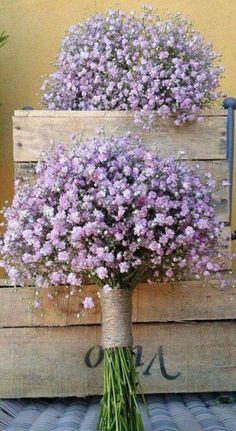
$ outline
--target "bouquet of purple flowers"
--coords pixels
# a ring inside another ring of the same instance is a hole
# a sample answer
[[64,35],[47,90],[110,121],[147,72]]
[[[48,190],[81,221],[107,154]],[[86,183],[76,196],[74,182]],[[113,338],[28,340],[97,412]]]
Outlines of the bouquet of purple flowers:
[[75,25],[69,29],[63,41],[56,66],[57,70],[46,80],[42,88],[43,94],[42,102],[46,109],[59,110],[130,110],[135,111],[135,122],[141,123],[147,128],[151,126],[153,118],[151,111],[155,111],[161,118],[175,117],[175,124],[179,125],[197,119],[200,110],[211,106],[214,101],[219,97],[218,87],[223,68],[215,64],[219,61],[219,55],[214,52],[210,43],[206,43],[200,34],[193,27],[191,22],[179,14],[173,15],[163,20],[147,6],[139,17],[133,12],[127,15],[118,10],[111,10],[105,15],[96,15],[84,23]]
[[[12,205],[5,212],[7,228],[2,249],[6,269],[12,280],[23,285],[33,284],[39,287],[47,287],[51,285],[67,285],[79,286],[88,279],[100,287],[103,318],[103,345],[105,349],[104,374],[104,394],[101,404],[99,431],[143,431],[143,425],[136,398],[139,382],[133,361],[131,312],[132,308],[132,292],[139,282],[170,280],[180,280],[187,276],[207,277],[211,274],[218,277],[225,258],[224,241],[221,237],[223,226],[216,214],[211,197],[214,186],[209,174],[202,178],[195,169],[190,168],[177,158],[161,158],[145,149],[140,141],[127,134],[121,137],[106,138],[102,132],[83,144],[77,142],[70,151],[61,145],[56,146],[52,155],[48,156],[38,164],[36,182],[32,185],[18,185]],[[84,304],[87,309],[93,305],[92,298],[86,298]]]

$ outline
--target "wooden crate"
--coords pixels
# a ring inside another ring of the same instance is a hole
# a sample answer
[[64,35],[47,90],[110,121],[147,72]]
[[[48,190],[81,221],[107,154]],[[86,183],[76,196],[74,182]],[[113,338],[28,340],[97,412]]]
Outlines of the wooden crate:
[[[224,391],[236,390],[236,292],[232,276],[231,285],[223,291],[213,281],[206,286],[196,281],[189,281],[183,284],[140,285],[134,293],[133,321],[136,357],[136,364],[141,376],[145,393]],[[86,286],[80,291],[74,292],[69,287],[40,290],[5,287],[0,288],[0,344],[1,348],[0,363],[0,397],[77,396],[101,393],[102,385],[101,377],[103,354],[101,346],[101,320],[99,302],[94,310],[83,314],[81,303],[84,297],[90,295],[97,298],[95,286]],[[133,123],[133,114],[120,112],[72,112],[16,111],[13,121],[14,155],[16,177],[28,176],[33,182],[35,165],[42,150],[48,150],[50,138],[63,141],[70,145],[69,134],[80,133],[85,137],[92,136],[96,128],[103,126],[107,135],[122,133],[128,130],[141,133]],[[190,164],[198,160],[201,171],[211,171],[219,183],[228,177],[225,136],[226,126],[226,112],[211,112],[204,114],[205,122],[175,129],[172,119],[165,121],[156,121],[157,129],[153,132],[141,132],[146,145],[154,150],[158,147],[161,155],[175,154],[179,151],[185,151],[185,160]],[[227,224],[229,220],[228,192],[216,191],[214,198],[220,216]],[[40,307],[35,309],[33,305],[36,300]]]
[[[144,392],[151,393],[222,391],[235,390],[236,364],[236,323],[235,319],[236,299],[235,286],[227,287],[223,292],[213,282],[206,287],[197,282],[189,282],[181,286],[176,284],[140,285],[134,293],[133,304],[133,323],[136,357],[136,364],[141,375]],[[82,396],[102,393],[102,368],[103,352],[101,346],[101,320],[99,300],[95,309],[83,315],[81,303],[84,297],[91,294],[96,298],[97,289],[93,286],[86,286],[83,290],[71,295],[71,288],[52,288],[44,290],[25,289],[6,287],[0,288],[0,344],[1,348],[0,363],[0,396],[5,398],[26,397]],[[41,304],[40,308],[35,309],[33,305],[35,300]]]

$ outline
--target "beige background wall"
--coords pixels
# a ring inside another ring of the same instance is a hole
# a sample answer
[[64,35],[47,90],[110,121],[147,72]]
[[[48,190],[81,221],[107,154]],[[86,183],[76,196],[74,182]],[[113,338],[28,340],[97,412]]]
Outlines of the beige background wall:
[[[39,90],[43,80],[42,75],[47,75],[52,69],[52,64],[58,51],[59,45],[66,29],[71,25],[88,17],[97,12],[105,11],[109,8],[119,8],[125,11],[134,9],[139,10],[143,3],[155,6],[163,17],[168,11],[181,12],[190,17],[196,28],[200,30],[207,40],[212,41],[215,49],[223,55],[223,63],[225,67],[225,76],[222,82],[222,91],[228,95],[236,96],[236,0],[149,0],[144,1],[134,0],[121,0],[117,1],[109,0],[0,0],[0,31],[5,29],[10,36],[8,43],[0,51],[0,101],[2,105],[0,109],[0,208],[6,199],[11,199],[13,191],[12,135],[12,128],[11,117],[15,109],[20,109],[27,104],[40,109],[40,101]],[[233,226],[236,230],[236,211],[234,211]],[[233,206],[236,208],[236,201]]]

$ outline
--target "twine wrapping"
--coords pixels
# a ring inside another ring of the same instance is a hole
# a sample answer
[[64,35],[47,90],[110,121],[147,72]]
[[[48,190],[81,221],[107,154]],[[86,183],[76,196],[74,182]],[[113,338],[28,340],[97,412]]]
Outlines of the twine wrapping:
[[102,344],[105,349],[111,348],[132,347],[133,343],[132,330],[132,291],[128,290],[120,289],[116,289],[118,290],[113,290],[107,293],[102,292],[101,295],[102,319]]

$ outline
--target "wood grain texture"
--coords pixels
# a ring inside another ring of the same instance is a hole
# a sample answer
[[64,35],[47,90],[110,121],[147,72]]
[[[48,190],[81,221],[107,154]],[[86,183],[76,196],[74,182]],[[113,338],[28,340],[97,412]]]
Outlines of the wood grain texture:
[[[100,325],[62,328],[34,328],[0,329],[0,343],[1,347],[0,364],[1,375],[0,386],[0,398],[81,396],[99,394],[102,390],[102,352],[93,346],[100,345],[101,333]],[[236,322],[205,323],[134,324],[134,332],[135,346],[139,345],[139,357],[137,363],[145,393],[224,391],[236,391]]]
[[[119,111],[115,110],[109,111],[85,111],[53,110],[22,110],[14,110],[14,116],[19,117],[51,117],[55,116],[62,117],[70,117],[73,113],[73,116],[78,117],[87,117],[88,113],[92,113],[94,117],[103,115],[103,116],[108,114],[110,117],[114,117],[121,116],[119,117],[133,116],[133,113],[130,111]],[[227,110],[223,109],[205,109],[199,112],[199,116],[204,117],[209,117],[216,116],[227,117]]]
[[37,161],[40,157],[41,151],[48,151],[50,140],[56,140],[71,145],[70,138],[72,134],[82,135],[83,139],[93,136],[97,127],[103,127],[105,131],[106,135],[121,135],[127,132],[128,130],[141,136],[146,146],[155,151],[159,148],[161,156],[175,155],[179,151],[185,151],[184,159],[196,159],[203,160],[226,159],[226,141],[225,137],[226,123],[226,115],[212,116],[205,116],[204,121],[200,123],[195,122],[182,127],[178,127],[174,126],[173,119],[163,120],[156,118],[154,124],[154,130],[150,131],[144,131],[139,127],[134,125],[133,118],[134,113],[129,112],[109,111],[86,112],[72,111],[68,112],[54,111],[16,111],[13,121],[14,160],[19,162],[30,161]]
[[[82,289],[75,291],[70,287],[52,287],[48,289],[20,288],[4,287],[0,289],[0,328],[7,327],[42,327],[101,324],[101,318],[100,301],[97,295],[99,289],[94,286],[86,286]],[[182,284],[173,283],[154,285],[139,285],[133,292],[133,322],[165,322],[209,320],[221,320],[236,319],[236,277],[232,276],[231,284],[222,291],[217,283],[213,281],[206,286],[197,281],[186,282]],[[96,305],[94,309],[84,312],[81,301],[87,296],[93,296]],[[40,304],[40,308],[34,308],[35,301]]]

